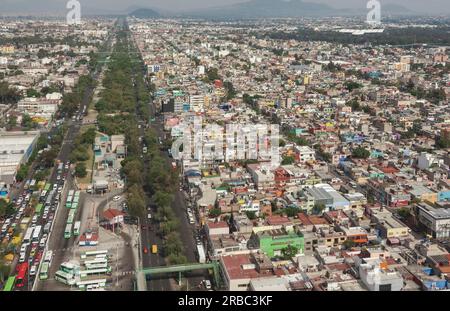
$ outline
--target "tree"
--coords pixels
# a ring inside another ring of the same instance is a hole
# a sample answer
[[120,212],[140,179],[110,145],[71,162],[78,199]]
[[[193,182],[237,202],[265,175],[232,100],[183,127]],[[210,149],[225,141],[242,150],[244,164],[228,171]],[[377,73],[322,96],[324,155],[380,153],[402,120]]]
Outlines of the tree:
[[154,203],[155,202],[158,206],[159,207],[170,207],[171,204],[173,200],[173,195],[172,195],[169,193],[164,192],[160,191],[157,191],[153,196]]
[[253,220],[257,218],[256,213],[253,211],[248,211],[247,210],[246,215],[250,220]]
[[397,212],[399,216],[403,219],[407,219],[409,217],[410,213],[409,209],[404,207],[400,208]]
[[325,210],[326,206],[322,203],[315,203],[313,208],[312,210],[313,214],[319,215],[320,214]]
[[16,181],[20,182],[24,180],[27,176],[29,168],[28,165],[26,165],[22,164],[19,169],[16,175]]
[[297,215],[300,211],[300,209],[296,207],[292,206],[289,206],[284,209],[285,214],[289,217],[293,217]]
[[292,156],[283,156],[283,159],[281,163],[283,165],[289,165],[295,163],[295,158]]
[[289,245],[285,248],[281,249],[281,255],[282,259],[287,260],[293,258],[298,252],[299,251],[297,247],[290,245]]
[[178,256],[183,254],[184,249],[183,244],[182,244],[179,233],[177,232],[172,232],[167,235],[167,238],[165,242],[165,251],[166,255],[169,255],[173,254]]
[[356,245],[354,241],[352,240],[347,239],[347,241],[346,239],[343,243],[344,248],[346,249],[350,249]]
[[355,148],[352,152],[352,156],[356,158],[367,159],[370,155],[370,151],[369,151],[364,148],[359,146],[360,147]]
[[33,88],[29,88],[31,89],[27,89],[27,97],[40,97],[40,93],[36,90]]
[[78,162],[75,169],[75,176],[81,178],[86,177],[87,175],[86,164],[83,162]]
[[354,91],[353,90],[361,88],[363,86],[360,83],[352,81],[346,81],[344,85],[346,89],[350,92]]
[[214,208],[209,211],[209,216],[213,218],[219,217],[221,214],[221,209],[219,208]]

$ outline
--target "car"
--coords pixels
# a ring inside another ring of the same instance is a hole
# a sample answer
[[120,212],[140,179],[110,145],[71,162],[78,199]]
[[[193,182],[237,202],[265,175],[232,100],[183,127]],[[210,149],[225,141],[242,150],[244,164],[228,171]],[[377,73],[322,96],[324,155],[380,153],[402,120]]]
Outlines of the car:
[[148,229],[147,228],[147,226],[145,225],[141,225],[141,229],[144,230]]
[[146,248],[145,246],[143,250],[145,255],[146,253],[147,255],[148,251],[147,246]]
[[32,223],[35,224],[36,224],[38,218],[37,215],[34,215],[32,219]]
[[57,190],[58,186],[57,184],[53,184],[53,190]]
[[59,175],[57,175],[56,179],[59,181],[61,178],[61,176]]
[[148,219],[152,219],[152,216],[150,212],[148,215]]
[[31,249],[30,254],[30,258],[34,257],[34,256],[36,253],[37,247],[36,249],[35,247]]
[[37,266],[35,265],[34,265],[30,268],[29,275],[32,276],[36,275]]
[[49,222],[50,221],[53,220],[54,216],[53,212],[52,214],[51,212],[48,217]]
[[26,254],[24,253],[20,253],[19,262],[21,263],[25,262],[25,260]]
[[204,286],[207,290],[212,289],[211,282],[208,280],[204,280],[202,281]]
[[195,220],[191,217],[190,219],[189,217],[189,223],[191,224],[195,224]]
[[43,253],[43,252],[41,249],[36,255],[34,259],[34,264],[38,264],[40,261],[42,257]]
[[119,201],[121,198],[121,196],[114,196],[113,199],[114,202]]

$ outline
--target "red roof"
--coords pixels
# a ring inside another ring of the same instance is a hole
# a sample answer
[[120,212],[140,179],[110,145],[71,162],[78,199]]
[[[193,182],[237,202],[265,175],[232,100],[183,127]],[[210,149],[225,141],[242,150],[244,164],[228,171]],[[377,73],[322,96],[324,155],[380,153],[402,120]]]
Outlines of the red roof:
[[291,222],[289,218],[288,217],[284,217],[279,215],[274,215],[272,216],[266,217],[266,220],[269,225],[277,225],[286,224]]
[[216,222],[208,222],[208,224],[207,224],[210,229],[219,228],[227,228],[228,226],[227,222],[223,221],[220,221]]
[[302,224],[306,226],[308,225],[312,225],[312,223],[309,219],[308,216],[303,213],[299,213],[297,214],[298,218]]
[[103,212],[103,216],[108,219],[110,220],[114,218],[114,217],[126,215],[124,213],[118,210],[114,209],[108,209]]

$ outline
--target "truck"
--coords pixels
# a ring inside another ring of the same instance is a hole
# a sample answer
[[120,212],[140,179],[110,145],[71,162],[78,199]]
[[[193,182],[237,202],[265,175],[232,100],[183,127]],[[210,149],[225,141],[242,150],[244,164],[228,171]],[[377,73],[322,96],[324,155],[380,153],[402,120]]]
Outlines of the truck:
[[199,263],[205,263],[206,261],[206,257],[205,252],[203,246],[204,245],[198,244],[197,245],[197,251],[198,259]]

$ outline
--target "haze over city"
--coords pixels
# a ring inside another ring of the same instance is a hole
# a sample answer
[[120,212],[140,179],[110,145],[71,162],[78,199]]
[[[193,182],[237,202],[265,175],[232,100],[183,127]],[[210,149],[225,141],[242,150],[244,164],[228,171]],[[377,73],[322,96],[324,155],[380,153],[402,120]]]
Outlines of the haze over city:
[[[237,0],[133,0],[129,1],[115,0],[80,0],[85,14],[119,14],[128,13],[132,10],[138,8],[152,8],[170,14],[174,14],[211,7],[221,7],[239,3],[244,3],[249,1]],[[65,11],[65,5],[68,1],[60,0],[0,0],[0,4],[1,8],[0,15],[11,14],[44,14],[61,13]],[[421,14],[448,14],[450,11],[447,0],[431,0],[427,1],[417,0],[382,0],[381,5],[393,5],[400,6]],[[364,9],[367,2],[363,0],[308,0],[303,2],[312,3],[325,4],[337,9]],[[284,1],[289,2],[289,0]]]

